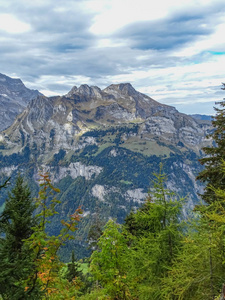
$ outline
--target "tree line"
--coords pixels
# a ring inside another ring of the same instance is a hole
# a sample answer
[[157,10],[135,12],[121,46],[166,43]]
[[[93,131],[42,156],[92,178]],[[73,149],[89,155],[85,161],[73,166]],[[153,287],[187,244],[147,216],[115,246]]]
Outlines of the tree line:
[[[212,122],[215,129],[210,137],[216,142],[211,146],[203,148],[206,156],[199,161],[205,168],[196,178],[205,183],[205,190],[202,198],[204,202],[195,206],[186,219],[181,218],[186,199],[180,198],[172,192],[165,188],[166,176],[161,165],[159,174],[155,174],[154,187],[141,207],[135,211],[130,211],[122,225],[117,224],[116,220],[109,220],[105,226],[101,223],[101,216],[97,214],[95,221],[89,233],[89,243],[92,253],[88,261],[88,271],[85,275],[82,271],[82,265],[77,262],[73,251],[70,264],[63,264],[58,257],[58,251],[68,240],[73,238],[73,233],[77,228],[83,211],[79,208],[66,220],[61,220],[63,228],[57,236],[49,235],[46,230],[46,226],[57,212],[58,201],[56,196],[60,191],[53,186],[48,174],[41,174],[39,195],[36,199],[32,199],[29,187],[25,184],[22,176],[18,175],[15,185],[8,194],[4,209],[0,216],[0,297],[5,300],[40,299],[129,299],[152,300],[156,299],[181,300],[224,299],[224,295],[220,295],[220,291],[225,281],[225,185],[225,101],[221,101]],[[7,187],[8,181],[1,185],[0,189]]]

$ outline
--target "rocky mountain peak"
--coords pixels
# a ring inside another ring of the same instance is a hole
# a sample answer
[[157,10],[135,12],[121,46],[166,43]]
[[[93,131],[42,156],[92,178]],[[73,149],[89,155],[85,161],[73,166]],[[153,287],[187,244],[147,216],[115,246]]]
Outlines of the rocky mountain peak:
[[101,89],[99,87],[95,86],[88,86],[87,84],[83,84],[85,85],[81,85],[78,89],[78,92],[82,95],[90,97],[98,96],[101,95]]
[[133,96],[138,94],[140,93],[136,91],[130,83],[123,83],[119,84],[112,84],[103,90],[105,93],[114,94],[120,94],[126,96]]
[[11,78],[5,75],[0,73],[0,131],[3,130],[12,124],[16,116],[21,113],[30,101],[40,95],[39,91],[35,90],[31,90],[26,87],[20,79]]
[[26,87],[20,79],[17,79],[11,78],[5,75],[0,73],[0,95],[4,96],[11,99],[18,101],[18,100],[22,103],[27,103],[32,99],[41,94],[39,91],[35,90],[31,90],[27,88]]
[[71,97],[75,94],[76,94],[78,88],[76,87],[78,86],[73,86],[71,90],[66,94],[66,97]]
[[96,86],[89,86],[86,84],[82,84],[78,89],[75,85],[66,96],[69,97],[73,97],[75,95],[84,96],[82,97],[89,98],[96,98],[94,97],[101,98],[102,96],[102,92],[100,88]]
[[[14,79],[7,76],[3,74],[0,74],[0,96],[3,97],[4,97],[9,100],[11,99],[14,100],[16,96],[20,96],[19,94],[26,89],[26,88],[20,79]],[[24,102],[24,104],[28,102],[26,98],[24,100],[20,99],[20,102]]]
[[20,79],[17,79],[11,78],[1,73],[0,74],[0,87],[13,86],[11,87],[19,86],[23,86],[24,88],[24,85]]

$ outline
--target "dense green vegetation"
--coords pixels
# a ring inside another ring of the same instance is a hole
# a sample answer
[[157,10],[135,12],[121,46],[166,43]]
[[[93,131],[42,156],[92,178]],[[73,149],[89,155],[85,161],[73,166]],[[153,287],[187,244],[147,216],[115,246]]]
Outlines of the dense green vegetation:
[[[57,235],[49,235],[46,231],[46,225],[55,213],[58,202],[53,195],[60,191],[52,186],[48,175],[42,175],[39,196],[36,200],[37,214],[33,216],[33,206],[28,188],[23,183],[23,179],[19,176],[13,188],[0,219],[1,239],[0,254],[1,258],[0,279],[0,291],[2,299],[172,299],[214,299],[218,295],[224,281],[225,271],[224,267],[225,257],[224,251],[225,199],[225,190],[220,188],[214,189],[216,200],[209,205],[198,205],[193,213],[192,217],[185,221],[180,219],[181,213],[185,199],[181,199],[165,187],[166,176],[161,167],[159,174],[155,174],[154,189],[149,195],[144,203],[136,212],[132,211],[127,216],[123,225],[119,225],[115,220],[109,220],[103,228],[99,218],[99,211],[96,217],[96,221],[90,233],[89,240],[95,241],[88,265],[79,263],[72,251],[72,261],[68,264],[62,263],[57,254],[60,247],[74,236],[69,232],[76,231],[80,220],[81,209],[76,210],[68,221],[62,220],[63,230]],[[82,264],[86,270],[82,273]]]

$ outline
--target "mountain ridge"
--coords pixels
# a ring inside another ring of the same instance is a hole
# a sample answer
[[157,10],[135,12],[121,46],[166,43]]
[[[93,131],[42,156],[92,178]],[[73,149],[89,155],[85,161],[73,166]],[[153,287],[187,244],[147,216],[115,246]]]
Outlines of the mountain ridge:
[[27,107],[9,128],[2,133],[2,141],[5,135],[9,137],[12,143],[15,139],[18,147],[18,140],[22,142],[21,135],[21,130],[24,131],[23,136],[27,136],[31,139],[35,131],[39,140],[38,131],[50,131],[57,127],[60,132],[56,143],[60,145],[60,138],[66,135],[72,139],[81,134],[94,128],[109,127],[119,124],[140,123],[140,134],[147,135],[154,140],[154,135],[167,140],[171,139],[175,143],[181,142],[190,146],[195,144],[200,151],[198,144],[204,144],[205,137],[208,133],[208,126],[202,126],[190,116],[178,112],[174,107],[162,104],[143,94],[136,91],[131,84],[119,84],[117,85],[111,85],[103,90],[97,87],[90,87],[87,85],[82,85],[78,88],[74,86],[69,93],[64,96],[45,97],[41,95],[31,100]]

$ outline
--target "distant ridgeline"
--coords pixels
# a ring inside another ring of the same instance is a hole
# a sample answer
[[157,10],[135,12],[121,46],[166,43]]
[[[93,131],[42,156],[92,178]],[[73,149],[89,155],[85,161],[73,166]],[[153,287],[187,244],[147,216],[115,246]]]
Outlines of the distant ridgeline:
[[193,114],[194,115],[189,115],[192,116],[194,119],[199,120],[206,121],[210,121],[211,122],[213,118],[213,116],[207,115]]

